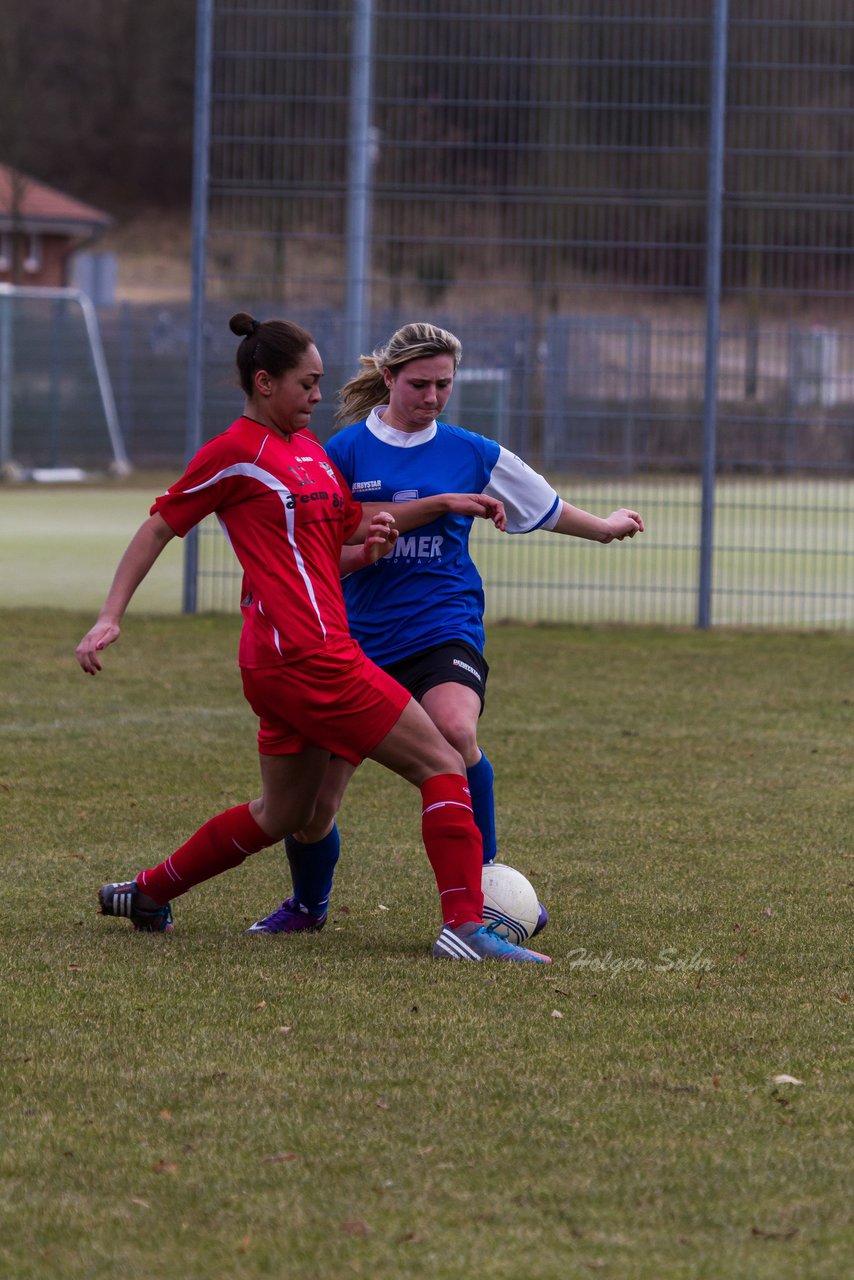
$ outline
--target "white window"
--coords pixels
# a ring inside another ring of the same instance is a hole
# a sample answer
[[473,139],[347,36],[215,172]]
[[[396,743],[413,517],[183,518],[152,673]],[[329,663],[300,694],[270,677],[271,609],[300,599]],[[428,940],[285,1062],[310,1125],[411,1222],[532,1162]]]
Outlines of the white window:
[[31,234],[29,238],[28,253],[23,262],[23,268],[26,273],[31,274],[36,274],[42,269],[42,248],[41,237],[35,234]]

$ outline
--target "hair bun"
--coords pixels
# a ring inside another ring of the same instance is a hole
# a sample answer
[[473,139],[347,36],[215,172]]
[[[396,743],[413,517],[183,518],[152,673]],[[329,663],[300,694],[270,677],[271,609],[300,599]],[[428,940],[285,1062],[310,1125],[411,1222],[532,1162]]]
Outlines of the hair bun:
[[239,312],[232,316],[229,322],[230,329],[235,335],[244,337],[254,335],[260,328],[260,322],[246,312]]

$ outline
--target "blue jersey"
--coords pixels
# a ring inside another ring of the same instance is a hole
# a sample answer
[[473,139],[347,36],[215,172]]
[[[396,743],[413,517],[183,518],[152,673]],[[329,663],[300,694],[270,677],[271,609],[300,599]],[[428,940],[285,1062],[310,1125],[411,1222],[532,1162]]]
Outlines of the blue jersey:
[[[463,640],[482,652],[484,645],[484,596],[481,578],[469,552],[469,535],[473,518],[448,513],[428,524],[400,536],[391,552],[373,565],[348,575],[343,584],[351,631],[371,659],[385,666],[420,650],[452,640]],[[547,481],[494,441],[456,426],[436,423],[418,432],[404,433],[383,425],[380,407],[365,420],[336,433],[326,445],[328,454],[345,478],[356,500],[388,504],[446,493],[487,493],[505,502],[508,532],[520,533],[555,524],[562,502]]]

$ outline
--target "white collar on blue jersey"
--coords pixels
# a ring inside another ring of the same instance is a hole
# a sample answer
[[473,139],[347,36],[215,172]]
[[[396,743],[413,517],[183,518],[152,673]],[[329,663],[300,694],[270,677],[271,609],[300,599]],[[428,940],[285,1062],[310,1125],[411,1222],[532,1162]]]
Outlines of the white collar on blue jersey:
[[377,439],[387,444],[403,448],[411,448],[428,442],[433,439],[437,431],[437,424],[435,420],[425,428],[412,432],[404,432],[384,424],[382,420],[382,413],[387,406],[381,405],[372,409],[366,421],[366,426]]

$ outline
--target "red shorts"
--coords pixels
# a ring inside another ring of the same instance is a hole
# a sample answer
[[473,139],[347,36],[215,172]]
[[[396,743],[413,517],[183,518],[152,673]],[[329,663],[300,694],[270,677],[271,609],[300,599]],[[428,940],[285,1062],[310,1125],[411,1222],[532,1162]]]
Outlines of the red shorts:
[[324,653],[311,656],[295,664],[241,669],[245,697],[259,719],[258,744],[261,755],[297,754],[309,746],[322,747],[356,765],[366,759],[396,723],[412,695],[358,650],[354,657]]

